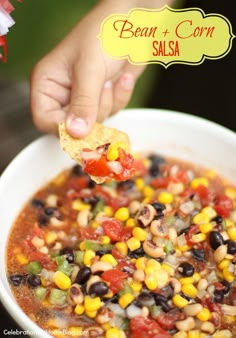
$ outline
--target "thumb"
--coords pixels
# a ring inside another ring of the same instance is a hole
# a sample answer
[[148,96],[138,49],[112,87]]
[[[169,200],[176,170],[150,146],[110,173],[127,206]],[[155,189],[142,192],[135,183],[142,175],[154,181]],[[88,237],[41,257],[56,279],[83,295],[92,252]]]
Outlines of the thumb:
[[72,81],[71,98],[68,110],[66,121],[66,126],[68,131],[72,136],[80,138],[86,136],[89,132],[93,126],[96,120],[98,112],[101,93],[103,87],[104,81],[104,74],[103,69],[99,63],[93,62],[86,59],[77,63],[74,69],[72,76]]

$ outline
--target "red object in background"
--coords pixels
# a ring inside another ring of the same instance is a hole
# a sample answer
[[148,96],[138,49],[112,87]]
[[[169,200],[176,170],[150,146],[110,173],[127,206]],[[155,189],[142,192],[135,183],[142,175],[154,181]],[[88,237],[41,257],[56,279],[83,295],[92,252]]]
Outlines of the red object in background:
[[[6,36],[0,36],[0,60],[4,62],[8,61],[7,60],[7,49]],[[9,15],[14,9],[14,8],[12,4],[11,4],[9,0],[0,0],[0,7],[2,7]],[[17,0],[18,2],[22,2],[24,0]],[[3,51],[3,53],[1,53],[1,48]]]

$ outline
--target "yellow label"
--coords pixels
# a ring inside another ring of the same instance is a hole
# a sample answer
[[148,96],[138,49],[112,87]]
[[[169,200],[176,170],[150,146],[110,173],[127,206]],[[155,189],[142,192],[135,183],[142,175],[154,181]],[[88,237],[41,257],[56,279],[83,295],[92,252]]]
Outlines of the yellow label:
[[232,41],[235,36],[232,32],[232,27],[228,19],[219,14],[205,14],[200,8],[182,9],[174,9],[166,6],[159,10],[136,8],[131,10],[127,15],[119,14],[115,14],[106,18],[103,23],[98,37],[105,53],[116,59],[128,59],[131,64],[137,64],[159,63],[166,67],[172,64],[177,63],[196,65],[201,64],[205,58],[212,59],[218,59],[224,57],[230,50],[232,46]]

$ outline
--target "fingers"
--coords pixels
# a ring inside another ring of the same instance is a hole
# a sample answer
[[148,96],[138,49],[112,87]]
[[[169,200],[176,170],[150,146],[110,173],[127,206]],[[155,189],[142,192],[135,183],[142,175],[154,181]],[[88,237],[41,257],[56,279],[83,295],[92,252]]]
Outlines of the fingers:
[[72,77],[72,86],[71,99],[68,112],[68,115],[66,119],[66,124],[68,131],[72,136],[80,138],[86,136],[93,126],[97,118],[99,107],[102,89],[104,84],[105,74],[103,65],[98,62],[90,62],[88,58],[84,60],[79,60],[75,66],[74,71]]
[[125,73],[121,75],[121,76],[117,81],[114,88],[113,98],[114,100],[112,110],[113,114],[114,113],[120,110],[125,107],[128,103],[132,95],[135,84],[135,78],[133,74],[131,73]]

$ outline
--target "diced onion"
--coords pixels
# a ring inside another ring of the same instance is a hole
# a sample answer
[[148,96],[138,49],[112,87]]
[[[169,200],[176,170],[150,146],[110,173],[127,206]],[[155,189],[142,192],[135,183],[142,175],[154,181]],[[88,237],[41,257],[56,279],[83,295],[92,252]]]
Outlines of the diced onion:
[[138,307],[133,304],[132,304],[126,309],[127,315],[127,317],[130,319],[135,317],[141,315],[142,311],[142,309]]
[[101,158],[101,154],[99,152],[95,151],[81,151],[80,155],[83,160],[85,161],[92,160],[97,161]]
[[125,310],[118,304],[113,303],[109,303],[108,305],[107,303],[107,308],[111,310],[114,314],[121,317],[125,317],[126,315]]
[[185,246],[187,242],[186,241],[185,234],[184,233],[182,234],[181,235],[177,237],[177,243],[179,247]]
[[116,174],[120,174],[122,171],[122,164],[121,166],[120,162],[116,161],[109,161],[107,164],[111,171]]

